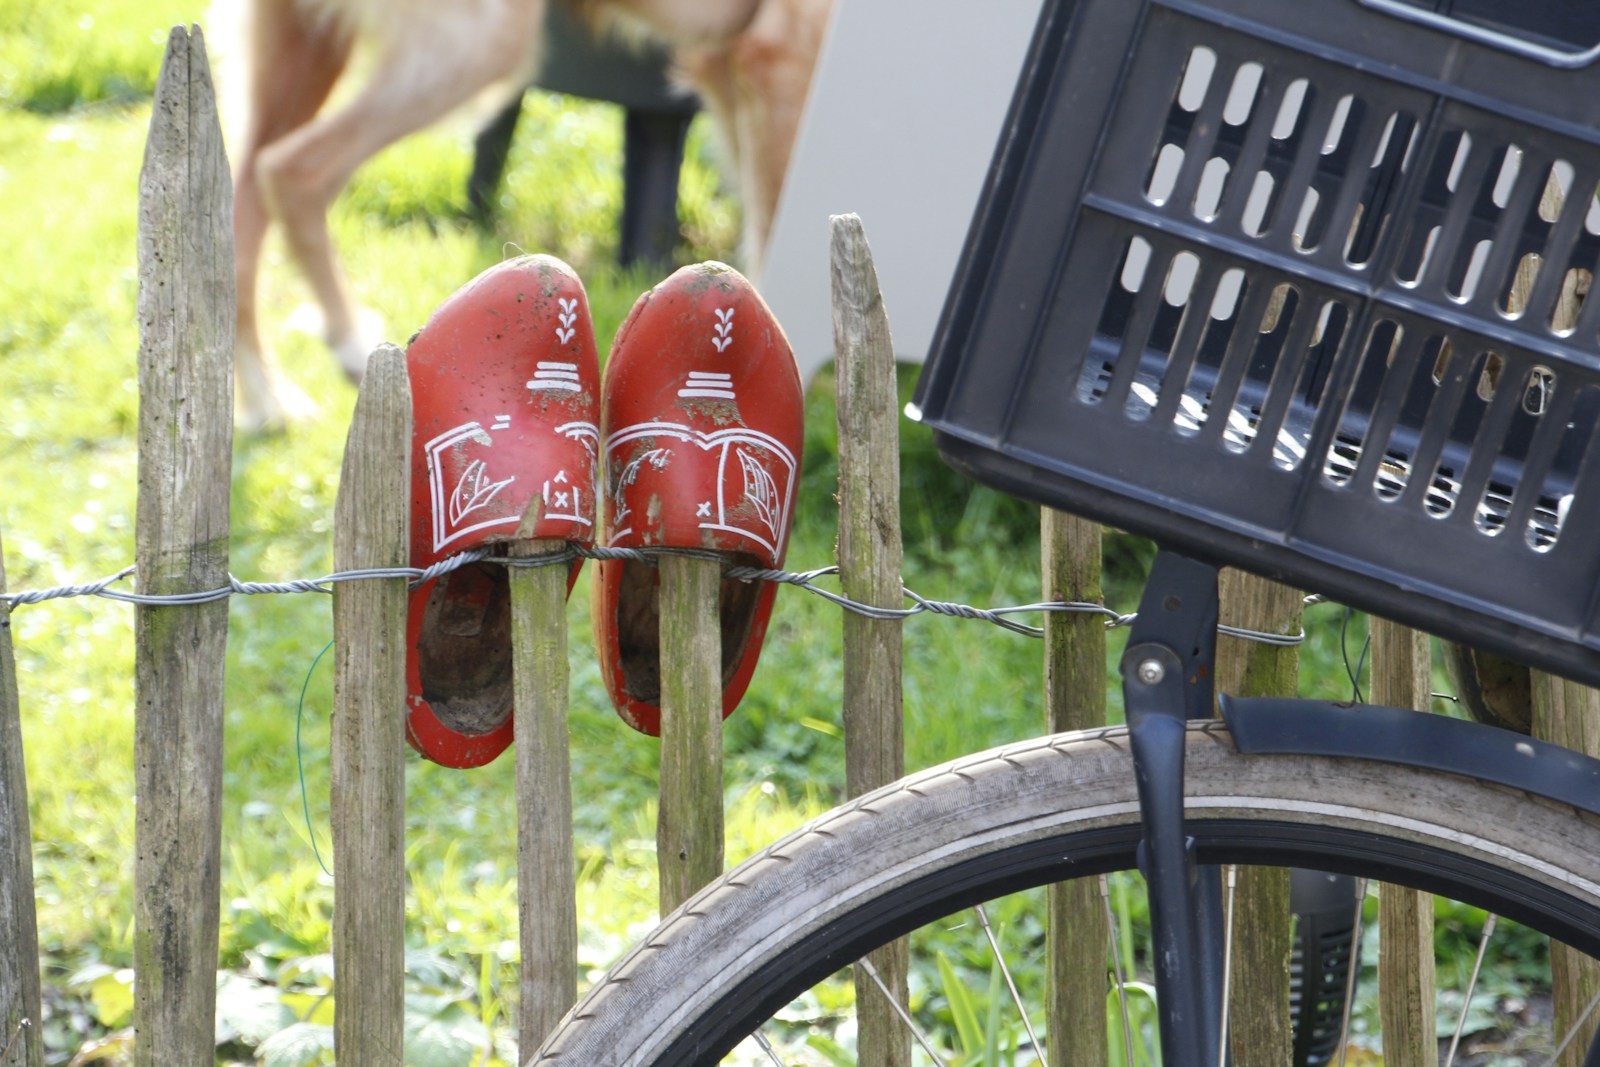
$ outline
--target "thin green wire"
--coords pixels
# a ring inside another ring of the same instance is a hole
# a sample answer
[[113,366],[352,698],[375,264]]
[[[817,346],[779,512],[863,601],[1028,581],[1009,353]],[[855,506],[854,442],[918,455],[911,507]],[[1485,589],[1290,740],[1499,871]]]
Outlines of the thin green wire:
[[306,693],[312,676],[318,664],[329,649],[333,647],[334,642],[330,640],[314,659],[302,685],[297,709],[296,726],[296,756],[305,821],[314,854],[322,870],[332,878],[334,874],[328,868],[321,857],[311,819],[301,746],[301,729]]

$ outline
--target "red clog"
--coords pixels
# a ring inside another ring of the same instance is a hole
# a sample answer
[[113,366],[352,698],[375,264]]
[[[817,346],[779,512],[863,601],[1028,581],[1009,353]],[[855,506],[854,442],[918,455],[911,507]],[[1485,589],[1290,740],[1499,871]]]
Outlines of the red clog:
[[[619,331],[606,368],[603,401],[606,546],[624,548],[688,548],[717,550],[751,566],[780,567],[786,550],[803,438],[803,397],[797,367],[787,339],[764,301],[745,278],[726,265],[711,262],[683,268],[640,298]],[[595,633],[604,681],[622,719],[645,734],[660,734],[657,570],[643,562],[610,560],[599,563],[593,584]],[[723,579],[721,603],[724,717],[738,705],[753,674],[776,592],[775,583]]]
[[[411,564],[420,568],[484,544],[515,539],[524,513],[536,502],[542,510],[532,537],[588,543],[594,541],[600,375],[585,289],[571,268],[551,256],[524,256],[492,267],[446,300],[408,346],[407,361],[413,396]],[[424,758],[463,769],[488,763],[507,747],[512,737],[512,679],[508,577],[503,564],[470,564],[411,590],[407,629],[408,741]],[[571,564],[568,591],[581,563]]]

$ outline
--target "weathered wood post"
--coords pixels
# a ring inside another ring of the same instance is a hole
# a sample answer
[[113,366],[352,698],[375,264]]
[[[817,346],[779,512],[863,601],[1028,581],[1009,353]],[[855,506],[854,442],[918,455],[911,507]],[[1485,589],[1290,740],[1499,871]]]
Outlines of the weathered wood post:
[[[1081,878],[1051,885],[1047,892],[1047,956],[1049,960],[1047,1022],[1052,1064],[1103,1063],[1107,1061],[1107,1035],[1105,1027],[1106,967],[1109,926],[1095,879]],[[1106,724],[1106,630],[1104,618],[1093,614],[1051,612],[1044,618],[1046,727],[1050,733],[1096,728]],[[1090,521],[1045,507],[1041,512],[1041,571],[1044,600],[1055,602],[1102,603],[1102,528]]]
[[[202,35],[178,26],[171,32],[155,92],[139,195],[139,446],[135,560],[140,593],[162,595],[207,591],[227,586],[235,303],[231,231],[231,186]],[[142,1067],[210,1063],[213,1059],[220,892],[224,670],[228,607],[225,599],[198,605],[139,606],[135,613],[136,700],[135,1063]]]
[[[1600,756],[1600,691],[1535,671],[1531,677],[1532,733],[1537,738],[1559,744],[1591,756]],[[1564,1037],[1600,990],[1600,962],[1561,944],[1551,944],[1556,1035]],[[1583,295],[1575,291],[1576,278],[1572,276],[1564,286],[1552,316],[1552,327],[1570,329],[1576,324],[1581,298],[1593,299],[1593,291]],[[1582,1032],[1562,1052],[1557,1067],[1580,1067],[1597,1024],[1592,1016]],[[1544,218],[1559,219],[1564,211],[1565,199],[1553,174],[1543,194],[1540,211]],[[1517,276],[1511,307],[1524,307],[1533,285],[1536,266],[1525,261]],[[1588,210],[1587,196],[1573,210]],[[1555,269],[1558,264],[1546,262],[1543,269]]]
[[[1434,1067],[1439,1055],[1435,1024],[1435,963],[1433,951],[1433,907],[1431,894],[1385,883],[1379,887],[1379,994],[1385,1064],[1395,1067]],[[1374,616],[1370,621],[1372,649],[1372,698],[1376,704],[1425,711],[1431,708],[1431,653],[1427,635]]]
[[[342,1067],[402,1064],[405,926],[404,816],[406,579],[399,577],[340,582],[334,589],[335,707],[331,740],[331,828],[334,846],[335,1052]],[[370,357],[348,434],[335,507],[335,565],[338,571],[408,565],[412,407],[404,354],[394,345],[380,345]]]
[[[840,509],[838,555],[842,593],[860,603],[896,609],[904,605],[899,489],[898,398],[893,342],[871,253],[860,218],[852,214],[831,217],[831,284],[837,383]],[[843,619],[844,718],[847,792],[854,797],[896,780],[904,774],[901,623],[846,612]],[[911,1062],[911,1036],[871,977],[858,969],[856,976],[859,1061],[878,1067],[901,1067]],[[899,1005],[906,1004],[910,952],[902,939],[872,953],[869,960]]]
[[[1235,1067],[1277,1067],[1290,1062],[1292,1047],[1288,1008],[1292,931],[1289,906],[1289,875],[1286,869],[1250,868],[1240,873],[1234,910],[1233,975],[1228,1017]],[[1299,649],[1221,635],[1218,642],[1217,692],[1241,696],[1293,696],[1298,686]],[[1288,636],[1301,631],[1302,595],[1286,586],[1228,568],[1222,571],[1219,583],[1221,623],[1239,628]]]
[[660,909],[664,916],[722,873],[725,850],[723,799],[721,647],[719,603],[722,564],[717,560],[671,554],[660,556],[661,765],[660,772],[660,804],[657,835]]
[[[568,708],[569,673],[566,606],[569,567],[564,563],[512,568],[510,574],[518,826],[520,982],[519,1048],[531,1054],[575,1000],[577,991],[577,930]],[[563,541],[523,539],[509,546],[512,558],[530,559],[563,554],[569,545]],[[536,498],[521,527],[533,530],[542,502]]]
[[[1534,736],[1591,756],[1600,756],[1600,691],[1535,670],[1530,673]],[[1565,1037],[1600,991],[1600,964],[1588,955],[1565,944],[1554,942],[1550,944],[1554,1006],[1554,1031],[1558,1041]],[[1591,1015],[1582,1029],[1557,1058],[1556,1067],[1583,1067],[1597,1023]]]
[[[41,991],[32,863],[32,849],[16,669],[8,604],[0,600],[0,1067],[43,1067],[43,1044],[40,1038]],[[6,591],[3,545],[0,545],[0,594]]]

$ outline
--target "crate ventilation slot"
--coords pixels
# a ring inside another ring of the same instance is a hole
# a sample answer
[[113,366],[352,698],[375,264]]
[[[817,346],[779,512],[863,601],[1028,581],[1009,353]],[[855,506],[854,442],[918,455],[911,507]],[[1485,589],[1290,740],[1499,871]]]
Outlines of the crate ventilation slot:
[[1177,78],[1161,135],[1151,158],[1143,195],[1151,205],[1305,254],[1324,252],[1333,247],[1346,266],[1363,266],[1372,256],[1386,220],[1373,214],[1412,154],[1420,127],[1410,111],[1380,107],[1331,77],[1318,82],[1306,76],[1289,76],[1254,59],[1224,61],[1214,49],[1200,45],[1191,50]]
[[[1330,487],[1371,492],[1382,502],[1447,520],[1464,514],[1485,537],[1516,528],[1530,548],[1546,552],[1557,543],[1571,499],[1571,486],[1600,410],[1600,391],[1527,358],[1460,344],[1438,328],[1383,319],[1373,325],[1359,351],[1344,354],[1360,363],[1320,472]],[[1158,235],[1130,237],[1101,311],[1100,324],[1079,377],[1075,398],[1082,404],[1119,413],[1130,422],[1169,426],[1177,446],[1210,444],[1239,457],[1270,454],[1273,467],[1290,473],[1304,464],[1322,400],[1328,359],[1346,340],[1351,308],[1339,299],[1307,297],[1305,289],[1241,267],[1208,262]]]
[[1351,72],[1309,64],[1311,76],[1243,57],[1227,58],[1205,45],[1192,48],[1176,78],[1142,193],[1149,206],[1344,269],[1368,267],[1386,240],[1398,240],[1393,281],[1443,302],[1514,320],[1528,315],[1553,337],[1600,345],[1600,308],[1585,307],[1600,238],[1600,165],[1537,153],[1458,104],[1462,122],[1442,129],[1427,154],[1420,195],[1413,208],[1400,213],[1394,194],[1422,154],[1422,128],[1412,110],[1374,102]]

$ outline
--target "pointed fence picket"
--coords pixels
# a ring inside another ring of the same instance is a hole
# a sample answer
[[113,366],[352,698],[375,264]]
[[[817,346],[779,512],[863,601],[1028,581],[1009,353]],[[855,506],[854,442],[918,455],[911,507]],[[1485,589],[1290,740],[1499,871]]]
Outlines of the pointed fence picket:
[[[405,650],[407,586],[405,578],[378,578],[339,584],[334,590],[335,704],[331,742],[331,826],[334,850],[333,950],[336,988],[334,1033],[336,1061],[351,1067],[393,1065],[403,1044],[405,924],[404,763]],[[384,344],[370,357],[348,435],[335,508],[335,565],[340,570],[405,567],[409,556],[411,395],[402,351]]]
[[[179,27],[171,33],[156,92],[139,189],[139,447],[135,561],[141,592],[160,595],[198,592],[227,585],[232,427],[234,315],[230,181],[202,34]],[[220,909],[224,667],[228,606],[219,600],[196,605],[141,605],[135,609],[135,756],[136,834],[134,923],[136,1066],[196,1064],[212,1060]]]

